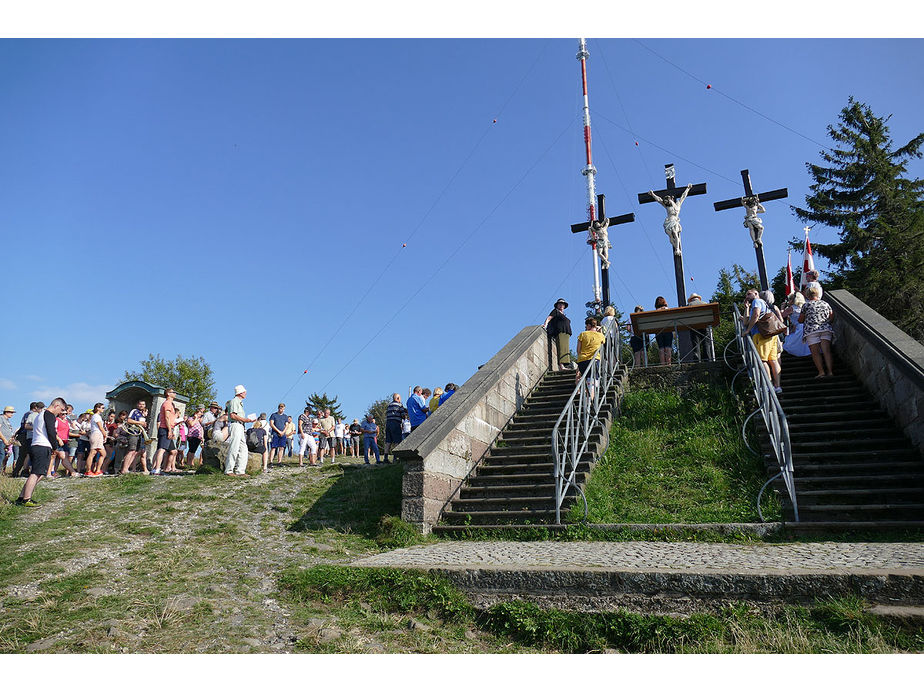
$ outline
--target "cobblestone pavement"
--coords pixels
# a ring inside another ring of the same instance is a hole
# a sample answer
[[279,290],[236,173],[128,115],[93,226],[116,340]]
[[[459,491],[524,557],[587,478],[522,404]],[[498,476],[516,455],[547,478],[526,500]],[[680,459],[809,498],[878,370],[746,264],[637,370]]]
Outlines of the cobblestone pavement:
[[828,542],[772,545],[740,545],[720,543],[624,542],[463,542],[451,541],[400,549],[355,561],[352,565],[372,567],[497,569],[539,568],[562,569],[602,569],[647,572],[651,571],[756,574],[784,573],[789,574],[828,572],[835,573],[880,573],[884,571],[924,576],[924,543],[832,543]]

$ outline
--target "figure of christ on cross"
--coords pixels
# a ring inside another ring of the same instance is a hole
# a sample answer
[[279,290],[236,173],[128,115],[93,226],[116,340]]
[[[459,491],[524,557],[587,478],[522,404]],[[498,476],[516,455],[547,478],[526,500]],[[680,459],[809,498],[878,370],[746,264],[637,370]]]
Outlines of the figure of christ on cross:
[[749,231],[756,256],[761,290],[769,290],[769,283],[763,250],[762,236],[764,229],[763,221],[758,214],[767,212],[761,202],[785,198],[789,191],[785,188],[759,193],[755,193],[752,186],[748,168],[740,171],[745,194],[742,198],[733,198],[714,203],[714,211],[745,208],[745,216],[743,224]]
[[693,184],[688,184],[681,195],[679,199],[675,201],[674,196],[668,195],[662,198],[650,189],[648,193],[653,199],[663,206],[666,211],[667,215],[663,224],[664,229],[670,240],[675,255],[682,255],[680,234],[682,230],[679,218],[679,213],[683,203],[693,186]]
[[744,205],[746,212],[743,224],[749,231],[755,249],[758,249],[762,244],[763,222],[758,213],[766,213],[766,210],[760,202],[757,196],[748,196],[741,198],[742,207]]
[[610,304],[609,283],[608,270],[610,266],[608,251],[611,246],[607,231],[608,227],[635,221],[634,212],[614,217],[607,217],[605,209],[605,198],[604,194],[598,194],[597,199],[596,213],[600,218],[590,222],[571,225],[571,233],[588,232],[588,244],[596,247],[601,263],[602,277],[603,307],[597,306],[599,310]]

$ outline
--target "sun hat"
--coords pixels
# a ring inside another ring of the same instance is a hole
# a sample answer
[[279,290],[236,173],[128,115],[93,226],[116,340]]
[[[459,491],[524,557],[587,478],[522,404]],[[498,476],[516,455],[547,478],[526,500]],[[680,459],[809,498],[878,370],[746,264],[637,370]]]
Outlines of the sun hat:
[[3,413],[15,413],[15,411],[14,407],[10,406],[6,406],[4,409]]
[[237,395],[246,392],[246,388],[242,385],[236,385],[234,389],[234,394]]

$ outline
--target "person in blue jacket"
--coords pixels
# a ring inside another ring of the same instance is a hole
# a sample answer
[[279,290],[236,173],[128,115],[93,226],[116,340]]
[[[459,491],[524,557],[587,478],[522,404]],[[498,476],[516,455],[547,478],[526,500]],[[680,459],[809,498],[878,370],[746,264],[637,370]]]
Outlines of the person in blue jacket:
[[418,385],[414,387],[412,396],[408,399],[407,406],[412,432],[425,420],[429,412],[429,408],[427,403],[422,394],[422,387]]

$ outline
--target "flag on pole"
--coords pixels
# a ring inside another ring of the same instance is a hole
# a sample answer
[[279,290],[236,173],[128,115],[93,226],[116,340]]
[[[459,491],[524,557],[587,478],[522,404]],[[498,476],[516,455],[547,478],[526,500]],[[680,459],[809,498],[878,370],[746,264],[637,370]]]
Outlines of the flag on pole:
[[810,271],[814,271],[815,269],[809,237],[809,227],[804,227],[805,235],[805,240],[803,264],[800,280],[800,291],[804,289],[805,285],[809,282],[806,281],[806,274]]
[[791,258],[791,249],[788,254],[788,258],[786,272],[786,281],[785,288],[787,297],[792,295],[795,291],[794,276],[793,277]]

